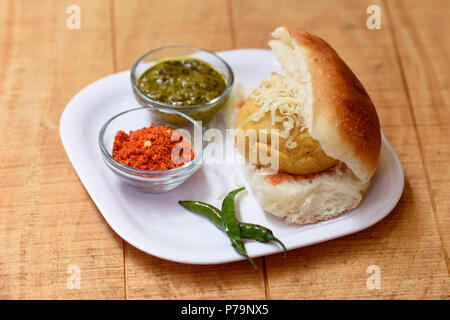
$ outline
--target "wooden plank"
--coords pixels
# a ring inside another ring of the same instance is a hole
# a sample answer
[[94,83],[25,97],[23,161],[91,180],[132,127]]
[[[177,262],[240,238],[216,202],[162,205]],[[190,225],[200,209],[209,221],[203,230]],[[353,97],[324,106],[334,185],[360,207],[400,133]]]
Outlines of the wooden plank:
[[119,71],[129,69],[140,56],[153,49],[168,45],[183,44],[197,46],[214,51],[229,50],[232,43],[226,0],[205,1],[201,0],[159,1],[144,1],[136,0],[123,2],[115,0],[115,25],[117,49],[117,67]]
[[[146,2],[144,6],[140,1],[114,1],[117,60],[117,70],[129,69],[136,59],[151,49],[170,44],[189,44],[216,51],[228,49],[233,45],[228,17],[226,1],[209,1],[191,0],[173,1],[159,2]],[[154,299],[261,299],[265,298],[265,291],[261,259],[256,259],[261,271],[256,274],[246,261],[229,264],[206,266],[184,265],[166,261],[153,257],[127,245],[126,257],[127,269],[128,297],[135,299],[149,298]]]
[[448,138],[450,134],[450,44],[448,32],[450,28],[450,22],[448,18],[450,13],[450,2],[434,0],[427,2],[426,7],[421,1],[398,1],[388,3],[393,23],[393,36],[395,37],[405,82],[408,89],[412,110],[419,135],[419,141],[423,154],[425,166],[437,220],[439,224],[441,237],[446,253],[447,267],[450,276],[450,214],[449,198],[450,170],[450,143]]
[[[1,135],[0,174],[2,181],[0,190],[0,299],[93,298],[124,298],[124,290],[122,242],[109,228],[79,181],[62,147],[59,137],[59,118],[65,106],[74,94],[89,83],[112,72],[111,38],[109,8],[103,1],[76,1],[81,9],[81,30],[70,30],[66,28],[66,9],[73,1],[0,1],[0,104],[2,111],[0,122]],[[71,289],[67,286],[69,265],[78,266],[80,271],[80,289]]]
[[263,276],[263,269],[261,258],[254,259],[260,269],[257,273],[253,271],[251,265],[246,261],[217,265],[193,265],[174,263],[150,256],[127,244],[127,254],[128,294],[130,299],[265,299],[265,292]]
[[[266,258],[268,279],[268,296],[274,298],[449,298],[449,280],[441,240],[447,250],[450,242],[450,210],[449,133],[449,42],[445,41],[449,8],[448,2],[435,0],[430,4],[419,1],[387,2],[387,8],[377,1],[327,1],[299,2],[231,1],[231,13],[226,2],[172,1],[161,3],[123,2],[85,1],[77,1],[82,13],[82,30],[66,30],[66,10],[71,1],[46,2],[16,1],[0,1],[0,106],[2,110],[0,144],[4,152],[0,153],[0,174],[2,181],[0,195],[0,298],[121,298],[125,297],[122,240],[108,227],[77,178],[60,143],[58,129],[59,117],[69,98],[90,82],[115,71],[128,69],[137,57],[152,48],[168,44],[185,43],[218,50],[240,47],[265,47],[271,31],[280,24],[307,29],[327,39],[350,65],[368,89],[380,115],[383,130],[401,158],[406,174],[405,192],[399,205],[385,220],[363,232],[319,245],[292,251],[286,261],[279,255]],[[126,250],[130,298],[265,298],[263,272],[253,273],[246,262],[215,266],[189,266],[159,260],[128,246]],[[366,30],[365,25],[365,10],[369,4],[381,4],[383,30]],[[367,290],[365,269],[372,263],[381,267],[381,290]],[[81,270],[81,290],[69,290],[66,286],[68,265],[78,265]],[[402,68],[398,65],[394,42],[389,29],[388,8]],[[115,10],[114,20],[110,15],[111,8]],[[257,259],[261,271],[263,260]],[[235,17],[230,25],[229,14]],[[431,201],[427,190],[433,191]],[[111,25],[118,35],[114,38]]]
[[[377,107],[383,131],[391,142],[404,166],[406,181],[405,191],[398,206],[386,219],[365,231],[318,245],[292,251],[285,261],[278,255],[266,257],[268,279],[269,297],[274,299],[325,298],[434,298],[448,297],[449,280],[438,230],[434,217],[415,129],[396,56],[385,8],[379,1],[313,1],[309,2],[293,1],[263,2],[255,0],[232,1],[233,22],[236,27],[236,47],[266,47],[270,32],[276,27],[283,25],[307,30],[324,38],[331,44],[355,72],[365,86]],[[382,16],[382,30],[370,30],[366,28],[366,8],[373,4],[380,5]],[[381,290],[369,290],[366,285],[367,277],[366,269],[371,265],[378,265],[381,271]]]

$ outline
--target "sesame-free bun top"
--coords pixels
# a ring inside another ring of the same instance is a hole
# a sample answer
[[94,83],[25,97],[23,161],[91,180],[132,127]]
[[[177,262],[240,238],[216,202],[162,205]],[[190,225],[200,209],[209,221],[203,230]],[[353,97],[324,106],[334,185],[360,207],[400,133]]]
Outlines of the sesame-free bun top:
[[368,181],[375,172],[379,158],[381,145],[380,124],[375,108],[365,89],[350,69],[332,48],[322,39],[307,32],[290,28],[280,27],[271,34],[275,39],[268,42],[279,62],[285,75],[293,79],[300,84],[310,83],[312,99],[302,107],[301,115],[304,120],[304,124],[312,138],[318,141],[325,154],[346,164],[361,181]]

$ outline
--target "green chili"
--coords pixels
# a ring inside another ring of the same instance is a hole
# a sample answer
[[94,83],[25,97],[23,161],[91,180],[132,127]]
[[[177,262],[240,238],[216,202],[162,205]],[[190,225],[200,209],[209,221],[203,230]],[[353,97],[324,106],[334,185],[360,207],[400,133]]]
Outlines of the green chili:
[[284,257],[288,256],[287,255],[287,249],[283,243],[277,238],[276,238],[271,230],[263,226],[256,224],[244,223],[240,223],[240,228],[241,234],[243,238],[250,239],[262,242],[274,241],[278,243],[282,247],[284,251]]
[[223,225],[232,245],[236,251],[248,259],[253,266],[256,272],[258,270],[256,265],[246,252],[243,241],[242,240],[239,221],[237,220],[234,201],[236,194],[245,189],[244,187],[229,192],[225,198],[222,203],[222,217]]
[[223,230],[224,230],[221,214],[220,210],[214,206],[204,202],[198,201],[178,201],[178,203],[186,209],[191,211],[200,213],[207,217],[210,220],[219,228]]
[[[284,251],[284,255],[287,256],[287,250],[283,243],[273,235],[273,232],[269,229],[263,226],[257,224],[245,223],[240,222],[240,227],[241,237],[245,239],[255,240],[261,242],[275,241],[280,244]],[[219,228],[223,230],[225,229],[223,225],[221,214],[220,210],[214,206],[200,201],[179,201],[179,204],[188,210],[199,213],[203,214]]]

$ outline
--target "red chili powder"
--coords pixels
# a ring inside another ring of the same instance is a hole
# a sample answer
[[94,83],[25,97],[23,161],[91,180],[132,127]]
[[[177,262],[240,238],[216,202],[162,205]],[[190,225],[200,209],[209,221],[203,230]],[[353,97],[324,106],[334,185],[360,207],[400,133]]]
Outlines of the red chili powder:
[[240,101],[236,103],[236,107],[240,109],[245,103],[245,100],[241,100],[243,101]]
[[279,172],[273,175],[267,175],[264,177],[266,181],[275,186],[282,183],[286,181],[298,181],[304,179],[311,180],[322,175],[327,174],[334,174],[338,168],[341,172],[345,172],[348,168],[343,164],[339,165],[341,166],[336,165],[330,168],[320,172],[308,174],[300,175],[291,174],[287,173]]
[[155,126],[152,121],[152,126],[133,131],[127,134],[123,131],[118,131],[115,137],[112,155],[114,159],[124,164],[137,169],[146,170],[169,170],[183,165],[191,161],[195,156],[190,144],[179,131],[175,131],[165,126]]

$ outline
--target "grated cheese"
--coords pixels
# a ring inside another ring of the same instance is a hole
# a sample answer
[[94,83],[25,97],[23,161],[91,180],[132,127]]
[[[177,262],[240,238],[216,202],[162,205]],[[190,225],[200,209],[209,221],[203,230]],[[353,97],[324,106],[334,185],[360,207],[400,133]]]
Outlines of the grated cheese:
[[304,121],[302,116],[303,112],[303,106],[308,102],[307,92],[292,79],[274,73],[272,76],[261,81],[261,85],[252,92],[250,96],[259,107],[261,108],[253,114],[245,121],[240,125],[242,126],[250,121],[258,121],[268,112],[270,112],[271,120],[271,124],[274,125],[278,123],[282,124],[282,129],[279,134],[282,138],[287,139],[285,146],[290,149],[297,147],[297,143],[294,140],[297,134],[291,134],[292,128],[297,128],[304,129]]

